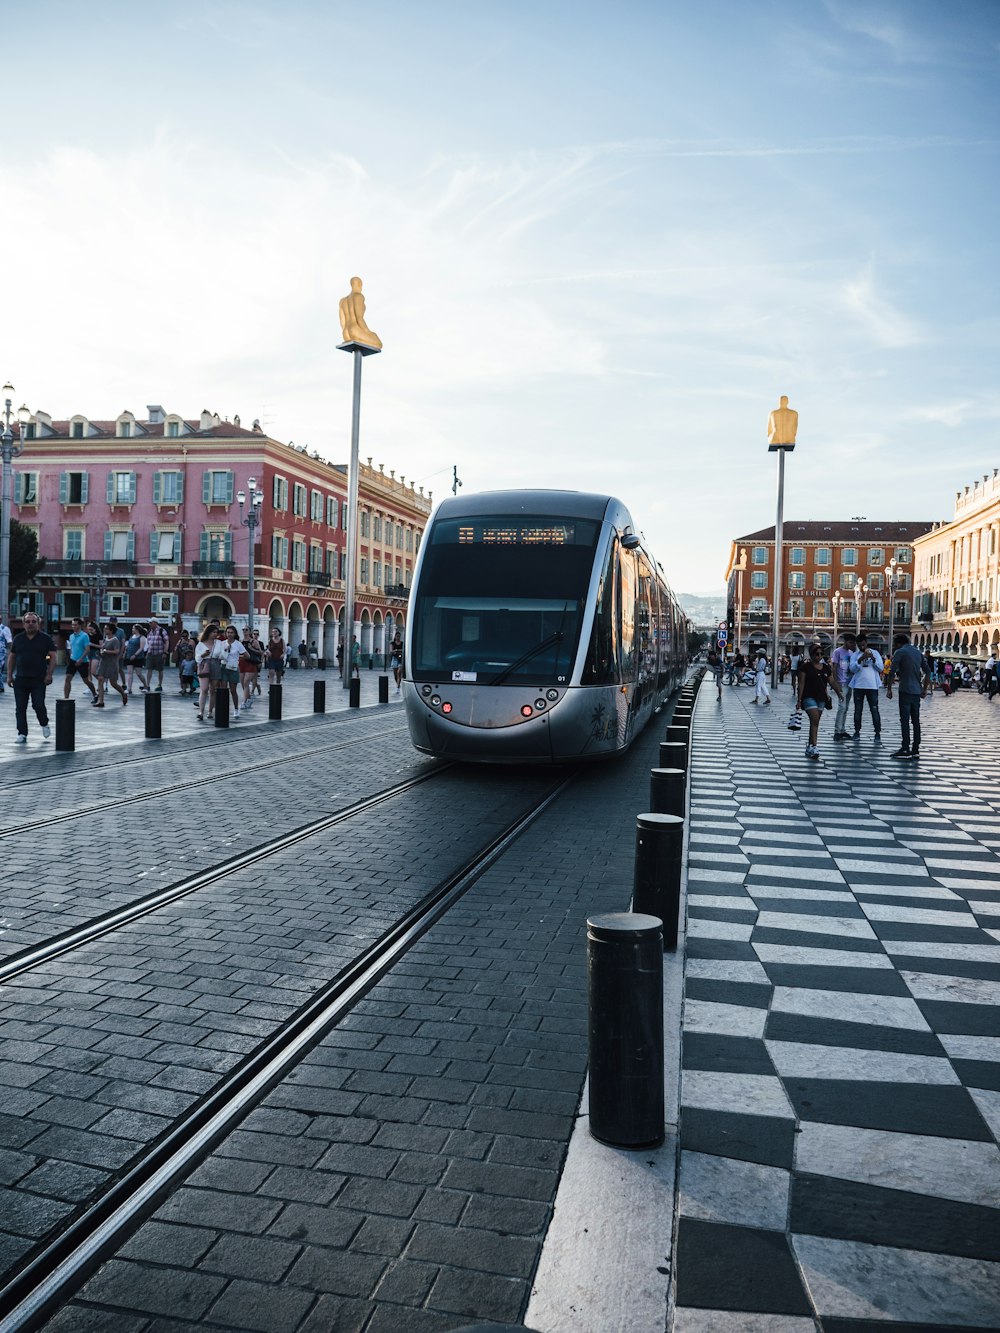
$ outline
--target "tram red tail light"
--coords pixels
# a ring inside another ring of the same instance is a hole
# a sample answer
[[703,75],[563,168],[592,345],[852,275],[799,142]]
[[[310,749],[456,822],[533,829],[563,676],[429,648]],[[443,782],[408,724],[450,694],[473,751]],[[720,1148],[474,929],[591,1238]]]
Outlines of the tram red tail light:
[[521,707],[520,711],[522,716],[527,717],[532,716],[534,710],[530,704],[526,704]]
[[446,715],[452,713],[452,704],[449,702],[444,702],[441,706],[441,712]]

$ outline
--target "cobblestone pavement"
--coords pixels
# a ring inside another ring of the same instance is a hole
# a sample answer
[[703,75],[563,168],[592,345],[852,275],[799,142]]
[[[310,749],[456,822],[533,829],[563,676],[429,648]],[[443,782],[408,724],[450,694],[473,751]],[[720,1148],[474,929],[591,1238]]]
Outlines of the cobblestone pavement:
[[867,723],[861,742],[832,743],[832,713],[822,724],[820,765],[804,759],[805,734],[787,731],[790,691],[781,689],[772,708],[752,706],[750,690],[725,689],[721,705],[706,683],[697,704],[692,780],[679,1181],[675,1333],[854,1333],[1000,1327],[1000,838],[1000,713],[977,694],[935,695],[923,705],[924,734],[919,762],[893,761],[900,733],[895,703],[882,700],[883,744],[874,742]]
[[[574,1120],[586,1065],[585,922],[589,913],[627,907],[632,885],[635,815],[648,804],[648,775],[662,731],[655,721],[622,761],[581,773],[566,797],[549,808],[462,900],[243,1123],[47,1326],[54,1331],[193,1333],[193,1329],[390,1333],[453,1329],[474,1319],[514,1320],[524,1311]],[[451,814],[440,809],[414,820],[414,840],[433,852],[446,832]],[[389,852],[389,882],[406,872],[413,850],[400,845]],[[306,867],[296,883],[306,886],[315,868]]]
[[[224,1074],[455,868],[551,785],[549,775],[534,774],[509,780],[481,769],[470,774],[445,769],[431,782],[233,874],[220,865],[217,878],[196,893],[10,981],[0,995],[0,1076],[10,1088],[0,1115],[0,1138],[8,1148],[6,1189],[0,1190],[0,1268],[6,1269],[73,1213]],[[313,775],[321,788],[325,774],[321,767]]]

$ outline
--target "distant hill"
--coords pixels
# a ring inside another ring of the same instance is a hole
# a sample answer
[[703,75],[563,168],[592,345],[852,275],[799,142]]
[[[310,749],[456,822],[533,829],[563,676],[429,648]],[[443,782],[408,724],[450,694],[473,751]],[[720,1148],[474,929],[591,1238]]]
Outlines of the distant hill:
[[700,596],[681,592],[675,595],[681,606],[692,622],[697,626],[707,626],[726,619],[726,598],[724,592],[716,596]]

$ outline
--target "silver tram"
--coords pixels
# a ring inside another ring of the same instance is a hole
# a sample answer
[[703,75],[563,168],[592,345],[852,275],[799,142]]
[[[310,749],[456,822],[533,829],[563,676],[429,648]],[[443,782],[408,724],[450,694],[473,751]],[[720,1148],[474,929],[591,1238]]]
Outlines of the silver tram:
[[434,511],[422,542],[414,574],[406,638],[405,705],[411,740],[421,752],[462,761],[548,763],[607,757],[626,749],[654,712],[682,680],[686,660],[687,622],[654,558],[645,549],[622,502],[612,496],[556,490],[495,491],[443,501]]

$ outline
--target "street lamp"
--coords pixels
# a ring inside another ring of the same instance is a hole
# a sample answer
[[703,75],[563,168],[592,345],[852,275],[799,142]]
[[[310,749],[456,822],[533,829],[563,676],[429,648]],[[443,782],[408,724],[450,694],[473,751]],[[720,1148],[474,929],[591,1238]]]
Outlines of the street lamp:
[[94,577],[96,600],[96,608],[93,618],[96,624],[100,626],[103,613],[104,596],[106,588],[106,578],[105,571],[102,565],[98,565],[96,569]]
[[24,426],[30,414],[27,408],[22,406],[17,413],[20,429],[20,439],[16,445],[11,427],[12,399],[15,392],[13,385],[8,382],[3,386],[4,404],[4,422],[0,437],[0,453],[2,457],[2,472],[0,476],[0,615],[9,618],[10,527],[12,498],[12,462],[23,450]]
[[862,614],[864,599],[869,589],[863,581],[860,575],[855,575],[855,585],[853,593],[856,609],[858,634],[860,635],[862,628]]
[[735,567],[738,577],[737,608],[736,639],[736,651],[740,652],[741,646],[742,603],[743,583],[743,576],[747,566],[747,553],[746,548],[741,548],[739,561]]
[[768,450],[778,454],[775,538],[772,674],[772,688],[777,690],[780,626],[780,604],[782,589],[782,557],[784,478],[785,454],[794,451],[798,421],[798,413],[788,407],[788,397],[783,395],[779,401],[780,405],[770,413],[768,424]]
[[255,629],[255,612],[254,608],[255,592],[254,585],[255,563],[255,531],[259,523],[263,499],[263,492],[257,488],[256,478],[248,478],[249,504],[244,516],[244,508],[247,504],[247,494],[241,489],[237,494],[237,500],[240,512],[240,523],[248,529],[249,540],[248,547],[248,627],[252,633]]
[[889,619],[891,624],[895,623],[896,616],[895,603],[895,596],[898,584],[896,573],[898,562],[894,556],[889,562],[885,569],[887,590],[889,595],[888,599],[890,611]]
[[841,595],[839,590],[834,592],[832,599],[833,615],[833,623],[834,631],[833,636],[834,646],[836,647],[839,634],[839,611],[841,599]]

